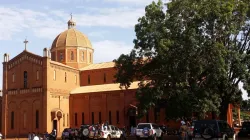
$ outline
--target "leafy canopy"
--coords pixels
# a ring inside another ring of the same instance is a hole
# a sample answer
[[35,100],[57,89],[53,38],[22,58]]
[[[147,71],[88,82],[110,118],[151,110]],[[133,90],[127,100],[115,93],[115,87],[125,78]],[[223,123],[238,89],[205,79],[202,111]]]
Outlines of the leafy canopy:
[[226,119],[226,113],[229,103],[238,104],[242,101],[241,94],[238,84],[243,81],[245,91],[250,91],[250,80],[249,76],[250,57],[249,36],[250,30],[249,19],[250,11],[249,13],[250,4],[248,0],[173,0],[165,5],[162,1],[157,2],[153,2],[145,8],[145,15],[138,19],[138,23],[135,25],[136,39],[134,39],[134,48],[129,55],[122,54],[119,58],[115,60],[117,71],[116,77],[121,86],[129,87],[135,79],[141,81],[139,89],[137,91],[137,98],[139,102],[139,108],[142,115],[151,107],[157,107],[166,108],[166,113],[169,118],[187,117],[191,116],[193,112],[197,112],[199,117],[205,117],[206,112],[214,111],[221,114],[222,119]]

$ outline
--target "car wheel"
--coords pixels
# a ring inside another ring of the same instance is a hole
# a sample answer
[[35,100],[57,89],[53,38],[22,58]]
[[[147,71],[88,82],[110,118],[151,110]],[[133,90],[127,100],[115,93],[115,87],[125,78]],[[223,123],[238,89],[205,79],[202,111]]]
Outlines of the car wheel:
[[202,133],[201,135],[203,139],[204,138],[206,140],[212,139],[214,135],[214,130],[213,129],[208,127],[209,128],[205,128]]

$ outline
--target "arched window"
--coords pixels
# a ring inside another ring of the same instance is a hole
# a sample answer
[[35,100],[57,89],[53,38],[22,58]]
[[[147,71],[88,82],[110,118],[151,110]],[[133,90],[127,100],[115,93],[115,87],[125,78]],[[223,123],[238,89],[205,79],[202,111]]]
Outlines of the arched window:
[[63,61],[63,53],[60,53],[60,61]]
[[106,73],[104,73],[104,83],[106,83]]
[[65,114],[63,114],[63,127],[65,127]]
[[56,70],[54,70],[54,75],[53,79],[56,80]]
[[74,60],[74,54],[72,50],[71,53],[71,60]]
[[65,71],[65,82],[67,82],[67,73]]
[[90,56],[89,61],[91,64],[92,60],[92,56],[90,52]]
[[24,71],[24,88],[27,88],[27,71]]
[[75,126],[77,126],[77,113],[75,113]]
[[82,61],[84,61],[84,52],[82,52]]
[[39,80],[39,71],[37,69],[36,74],[36,80]]
[[40,128],[39,127],[39,110],[36,110],[36,129]]
[[14,129],[14,111],[12,111],[11,114],[11,129]]
[[27,123],[27,114],[25,110],[23,113],[23,127],[25,130]]
[[15,73],[13,73],[12,76],[12,82],[15,82]]
[[90,84],[90,75],[88,75],[88,84]]

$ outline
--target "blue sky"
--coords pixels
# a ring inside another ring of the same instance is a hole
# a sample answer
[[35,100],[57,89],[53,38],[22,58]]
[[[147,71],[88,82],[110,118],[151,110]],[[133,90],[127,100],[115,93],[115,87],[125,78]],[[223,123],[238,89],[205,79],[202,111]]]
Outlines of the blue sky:
[[[40,1],[30,0],[1,0],[0,3],[0,61],[3,61],[3,53],[10,53],[10,59],[20,53],[24,50],[24,46],[23,42],[26,37],[29,42],[27,46],[27,50],[36,54],[41,55],[44,47],[50,48],[53,40],[60,33],[67,29],[67,22],[70,18],[70,13],[73,13],[73,19],[76,23],[76,28],[89,37],[95,50],[94,55],[94,63],[111,61],[123,53],[129,53],[133,46],[133,40],[135,37],[134,26],[137,22],[138,18],[144,15],[144,10],[146,5],[150,4],[153,0],[44,0]],[[2,64],[0,67],[0,79],[2,79]],[[2,80],[0,80],[0,84],[2,85]],[[244,94],[244,98],[246,98],[246,94]]]

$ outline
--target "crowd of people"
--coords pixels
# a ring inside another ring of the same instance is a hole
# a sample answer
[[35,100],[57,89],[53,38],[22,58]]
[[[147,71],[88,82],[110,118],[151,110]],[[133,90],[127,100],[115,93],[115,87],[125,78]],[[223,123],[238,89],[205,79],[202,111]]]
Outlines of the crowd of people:
[[29,132],[28,135],[28,140],[42,140],[40,139],[47,140],[56,140],[57,134],[56,130],[55,129],[50,133],[46,132],[42,135],[41,135],[37,133],[31,132],[33,133]]

